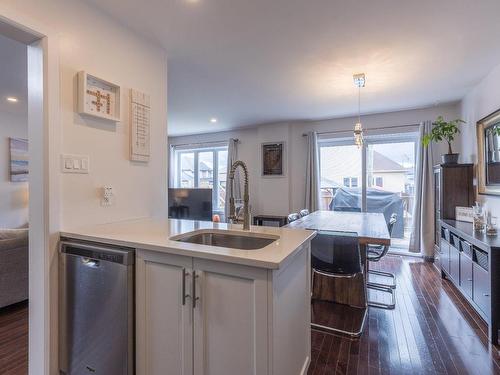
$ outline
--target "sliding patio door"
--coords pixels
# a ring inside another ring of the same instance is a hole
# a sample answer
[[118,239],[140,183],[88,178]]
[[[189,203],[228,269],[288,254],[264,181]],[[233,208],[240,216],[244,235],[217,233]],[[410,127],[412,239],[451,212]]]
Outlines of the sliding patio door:
[[320,141],[320,180],[321,191],[320,208],[324,210],[347,211],[361,211],[362,207],[363,161],[363,150],[359,148],[350,140],[337,139],[335,140]]
[[319,143],[320,149],[321,197],[321,208],[327,210],[359,212],[374,212],[383,213],[387,222],[392,214],[396,214],[398,218],[392,234],[392,250],[408,251],[409,239],[413,226],[412,216],[414,203],[416,152],[418,133],[386,134],[366,137],[364,145],[359,148],[354,145],[352,138],[321,139]]

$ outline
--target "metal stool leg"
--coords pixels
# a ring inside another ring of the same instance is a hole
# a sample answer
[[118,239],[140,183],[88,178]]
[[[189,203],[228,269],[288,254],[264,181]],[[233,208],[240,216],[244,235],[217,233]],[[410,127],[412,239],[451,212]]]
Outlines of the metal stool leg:
[[357,338],[361,336],[364,330],[368,308],[364,308],[363,318],[362,321],[361,325],[359,329],[355,331],[348,331],[335,328],[318,324],[314,323],[311,323],[311,327],[317,328],[331,332],[336,333],[340,333],[348,336],[353,338]]
[[367,283],[373,285],[377,286],[388,287],[394,289],[396,289],[396,278],[394,274],[387,272],[380,271],[374,270],[369,270],[368,273],[371,274],[387,277],[392,279],[393,280],[392,284],[388,284],[376,283],[369,282]]
[[[314,323],[311,322],[311,327],[318,328],[330,332],[343,334],[353,338],[357,338],[361,336],[364,330],[368,310],[367,306],[362,310],[364,310],[361,325],[359,329],[354,331],[348,331],[332,327]],[[322,274],[321,273],[311,268],[311,274],[312,272],[311,279],[312,277],[311,285],[312,283],[311,292],[311,298],[313,295],[315,276],[316,273]],[[366,297],[366,287],[365,290],[365,299]],[[352,277],[347,277],[350,278]]]
[[367,287],[369,289],[390,293],[391,297],[391,303],[387,304],[379,302],[372,301],[368,301],[368,305],[372,307],[387,309],[391,310],[395,308],[395,291],[393,288],[385,286],[376,285],[369,283],[368,282]]

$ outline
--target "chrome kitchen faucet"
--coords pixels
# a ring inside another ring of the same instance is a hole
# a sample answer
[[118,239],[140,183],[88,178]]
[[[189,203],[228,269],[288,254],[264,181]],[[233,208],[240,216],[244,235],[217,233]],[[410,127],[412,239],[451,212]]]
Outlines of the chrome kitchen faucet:
[[248,170],[246,165],[242,160],[237,160],[232,164],[229,175],[230,193],[230,203],[229,222],[232,223],[236,222],[235,205],[233,193],[234,174],[238,166],[242,168],[244,173],[244,195],[243,199],[244,203],[243,208],[243,230],[250,230],[250,220],[249,209],[248,202],[249,204],[248,181]]

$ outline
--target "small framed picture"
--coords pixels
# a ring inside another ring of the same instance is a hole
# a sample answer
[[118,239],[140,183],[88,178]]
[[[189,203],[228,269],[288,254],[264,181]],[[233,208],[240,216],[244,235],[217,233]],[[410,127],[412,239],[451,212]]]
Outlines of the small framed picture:
[[28,140],[19,138],[9,138],[10,150],[10,178],[11,182],[24,182],[28,181],[29,167],[28,144]]
[[473,221],[473,209],[470,207],[462,207],[458,206],[455,208],[456,212],[456,220],[459,221],[469,222],[472,223]]
[[285,142],[273,142],[271,143],[262,143],[262,177],[283,177],[285,174]]

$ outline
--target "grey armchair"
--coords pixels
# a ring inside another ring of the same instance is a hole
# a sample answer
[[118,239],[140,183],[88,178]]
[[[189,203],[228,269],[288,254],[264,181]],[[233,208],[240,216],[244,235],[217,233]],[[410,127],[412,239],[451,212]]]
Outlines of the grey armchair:
[[0,308],[28,299],[28,229],[0,229]]

